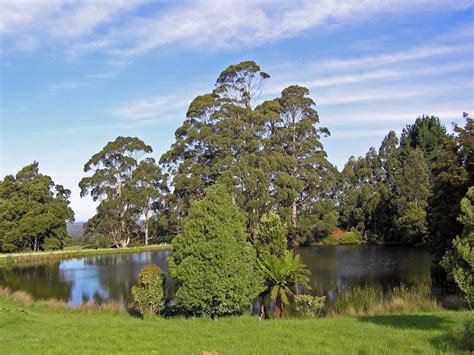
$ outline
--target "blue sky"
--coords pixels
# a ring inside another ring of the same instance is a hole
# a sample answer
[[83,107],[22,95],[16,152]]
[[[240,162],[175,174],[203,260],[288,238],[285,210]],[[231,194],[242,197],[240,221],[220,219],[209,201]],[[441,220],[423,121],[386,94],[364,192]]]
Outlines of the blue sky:
[[84,175],[83,166],[90,156],[119,135],[137,136],[154,148],[156,159],[173,143],[175,130],[182,123],[188,104],[196,95],[211,91],[216,78],[227,65],[253,59],[272,76],[265,85],[261,99],[278,96],[282,89],[291,84],[306,85],[317,105],[321,124],[329,128],[333,135],[323,140],[330,160],[340,168],[351,155],[362,155],[372,146],[377,146],[389,130],[399,131],[421,114],[435,114],[451,128],[451,122],[461,123],[462,111],[474,113],[474,0],[400,1],[216,1],[145,2],[141,1],[14,1],[2,0],[0,6],[0,177],[17,171],[23,166],[35,160],[40,162],[40,170],[73,191],[72,204],[77,220],[85,220],[93,215],[95,206],[89,198],[80,199],[77,184]]

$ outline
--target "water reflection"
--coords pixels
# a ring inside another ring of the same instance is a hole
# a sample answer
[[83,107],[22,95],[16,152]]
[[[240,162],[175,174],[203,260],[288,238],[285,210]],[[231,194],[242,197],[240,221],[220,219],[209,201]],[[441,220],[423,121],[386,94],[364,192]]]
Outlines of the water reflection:
[[[73,306],[92,300],[99,302],[113,300],[127,304],[130,299],[130,287],[137,282],[139,272],[146,264],[155,263],[165,272],[168,297],[172,298],[174,294],[174,283],[169,279],[166,258],[171,255],[172,251],[152,251],[132,254],[107,255],[66,260],[45,264],[7,269],[0,269],[0,285],[16,290],[24,290],[37,298],[57,298],[67,301]],[[411,285],[415,283],[430,281],[431,256],[427,252],[411,248],[376,246],[335,246],[331,247],[313,247],[301,248],[296,251],[302,255],[303,261],[312,272],[311,282],[314,294],[330,294],[337,289],[358,286],[379,286],[388,288],[402,284]]]
[[31,266],[24,268],[18,268],[8,269],[0,268],[0,285],[7,287],[13,290],[23,290],[37,298],[49,298],[53,297],[64,300],[69,300],[71,297],[71,289],[74,281],[61,278],[60,261],[56,261],[51,263]]
[[430,271],[432,256],[427,252],[419,249],[400,247],[372,245],[362,246],[342,246],[302,248],[297,250],[303,261],[312,272],[311,285],[315,294],[323,295],[333,290],[360,286],[381,287],[385,290],[401,284],[409,286],[419,283],[430,282]]

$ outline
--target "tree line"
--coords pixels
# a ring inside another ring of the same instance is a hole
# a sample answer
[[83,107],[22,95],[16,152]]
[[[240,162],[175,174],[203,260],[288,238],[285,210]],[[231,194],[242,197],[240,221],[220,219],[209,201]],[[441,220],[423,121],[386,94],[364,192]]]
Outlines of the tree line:
[[[217,184],[224,188],[243,215],[247,243],[257,246],[259,225],[263,217],[270,213],[277,214],[286,228],[286,242],[289,247],[316,242],[326,237],[337,228],[358,231],[365,241],[427,246],[441,259],[457,236],[468,235],[461,214],[461,201],[473,185],[474,165],[473,120],[464,113],[465,125],[455,127],[451,135],[435,116],[423,116],[404,128],[399,138],[393,130],[384,138],[378,150],[371,148],[364,157],[351,157],[340,173],[328,160],[321,139],[330,135],[329,129],[319,126],[319,117],[308,89],[295,85],[285,88],[280,96],[257,104],[263,85],[271,77],[254,62],[247,61],[227,67],[218,77],[212,91],[197,97],[191,102],[184,121],[175,133],[175,141],[157,162],[151,157],[152,147],[135,137],[119,137],[90,158],[83,168],[90,175],[80,181],[81,196],[89,195],[99,203],[95,214],[85,225],[85,235],[102,246],[126,247],[132,243],[147,244],[158,236],[181,234],[193,202],[204,198],[206,189]],[[0,252],[59,249],[64,246],[66,236],[65,221],[74,217],[68,205],[70,192],[38,172],[38,163],[33,163],[16,174],[5,177],[0,184]]]

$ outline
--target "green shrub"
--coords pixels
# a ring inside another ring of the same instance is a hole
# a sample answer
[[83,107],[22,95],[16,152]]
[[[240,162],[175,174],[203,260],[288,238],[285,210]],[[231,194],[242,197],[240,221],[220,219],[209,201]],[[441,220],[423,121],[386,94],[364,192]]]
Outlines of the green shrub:
[[335,238],[331,236],[329,236],[321,240],[321,244],[326,245],[339,245],[339,241]]
[[88,235],[83,237],[82,244],[85,249],[95,249],[106,248],[110,247],[110,242],[107,236],[103,234],[97,233],[99,234],[92,235]]
[[67,236],[64,238],[63,245],[65,247],[69,247],[73,245],[74,245],[74,241],[72,237],[71,236]]
[[287,227],[276,213],[271,212],[263,215],[256,229],[255,235],[255,248],[257,253],[257,257],[262,258],[267,255],[283,256],[287,248],[287,234],[288,232]]
[[61,249],[61,242],[59,239],[50,237],[46,237],[44,240],[43,249],[46,251],[52,251]]
[[139,281],[138,285],[132,287],[131,291],[136,309],[143,315],[153,315],[159,313],[164,305],[164,276],[162,270],[154,264],[151,264],[144,267],[139,274]]
[[467,320],[464,324],[464,329],[460,339],[460,346],[462,350],[469,351],[474,351],[474,318]]
[[324,305],[326,298],[325,296],[320,297],[308,295],[296,295],[295,298],[295,307],[297,314],[304,318],[315,318],[319,316]]
[[342,245],[357,244],[361,244],[362,240],[362,237],[359,231],[358,231],[354,229],[348,232],[344,232],[341,236],[336,238],[335,236],[331,235],[321,240],[321,244],[326,245]]
[[258,269],[255,249],[248,242],[244,223],[245,217],[233,202],[231,197],[226,191],[223,185],[214,185],[207,189],[204,199],[193,202],[180,234],[173,239],[174,254],[167,260],[170,272],[177,284],[176,299],[178,305],[188,314],[216,316],[238,313],[260,294],[263,289],[263,277]]
[[344,234],[340,240],[340,244],[360,244],[361,242],[361,235],[358,231],[354,230],[352,230],[349,232],[344,233]]

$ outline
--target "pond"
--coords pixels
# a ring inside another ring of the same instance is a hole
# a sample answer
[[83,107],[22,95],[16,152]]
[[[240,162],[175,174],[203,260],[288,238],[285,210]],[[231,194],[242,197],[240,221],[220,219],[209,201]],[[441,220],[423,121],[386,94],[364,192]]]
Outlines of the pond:
[[[147,264],[155,263],[166,272],[168,292],[172,296],[174,292],[174,286],[167,274],[166,258],[173,252],[161,250],[127,254],[105,255],[64,260],[23,267],[0,268],[0,286],[7,287],[13,290],[23,290],[38,298],[55,298],[63,300],[74,306],[93,300],[99,302],[113,300],[127,304],[130,299],[130,289],[137,281],[139,271]],[[296,250],[312,273],[311,284],[314,294],[333,294],[338,289],[361,286],[382,287],[386,289],[403,284],[408,286],[424,282],[430,282],[430,274],[432,258],[428,252],[420,249],[403,247],[372,245],[353,246],[304,247]]]

